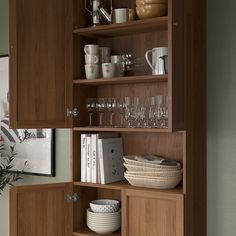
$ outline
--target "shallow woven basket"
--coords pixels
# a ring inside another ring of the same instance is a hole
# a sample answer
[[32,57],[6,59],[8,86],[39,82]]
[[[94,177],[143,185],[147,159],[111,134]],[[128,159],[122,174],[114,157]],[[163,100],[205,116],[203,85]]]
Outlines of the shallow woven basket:
[[181,182],[182,178],[175,178],[163,180],[154,179],[152,178],[147,178],[133,177],[127,176],[125,173],[125,177],[130,184],[134,186],[141,187],[153,188],[162,189],[170,189],[174,188]]
[[169,165],[155,164],[134,160],[134,156],[126,156],[123,158],[126,163],[130,165],[145,167],[148,167],[162,169],[177,170],[181,169],[181,167],[180,163],[176,163],[176,165]]
[[182,170],[165,171],[161,170],[160,172],[159,170],[153,171],[133,171],[127,170],[126,173],[127,174],[139,177],[139,176],[150,177],[177,177],[182,176]]

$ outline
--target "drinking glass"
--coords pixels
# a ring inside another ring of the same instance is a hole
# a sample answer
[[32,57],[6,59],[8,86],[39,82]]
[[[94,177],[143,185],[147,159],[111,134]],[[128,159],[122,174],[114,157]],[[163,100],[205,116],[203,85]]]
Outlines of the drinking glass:
[[107,98],[106,101],[106,108],[109,113],[110,111],[110,127],[114,127],[113,122],[113,117],[115,113],[115,111],[117,104],[116,98]]
[[96,103],[96,110],[99,114],[99,127],[103,127],[103,118],[106,107],[106,99],[104,98],[97,98]]
[[161,108],[161,128],[167,128],[168,126],[168,111],[167,100],[167,96],[162,96],[161,101],[161,106],[160,104]]
[[133,98],[131,97],[125,97],[124,100],[125,101],[124,105],[125,109],[124,116],[125,120],[127,123],[127,127],[130,128],[132,127],[133,116],[134,114],[134,109]]
[[88,98],[86,102],[86,109],[88,110],[89,116],[89,126],[92,127],[92,117],[94,113],[96,106],[96,99],[92,98]]
[[120,127],[124,127],[124,123],[123,120],[124,122],[125,107],[125,99],[123,98],[119,98],[117,99],[117,103],[116,105],[117,111],[120,115]]

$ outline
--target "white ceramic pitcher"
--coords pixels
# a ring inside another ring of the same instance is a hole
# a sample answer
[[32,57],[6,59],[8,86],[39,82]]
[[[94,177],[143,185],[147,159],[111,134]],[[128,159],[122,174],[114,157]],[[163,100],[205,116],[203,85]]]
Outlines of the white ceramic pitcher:
[[[152,75],[163,75],[168,73],[168,62],[167,64],[165,60],[168,60],[168,48],[166,47],[157,47],[150,50],[149,50],[145,53],[145,57],[147,62],[151,68],[152,70]],[[150,62],[149,58],[149,54],[152,53],[152,62]]]

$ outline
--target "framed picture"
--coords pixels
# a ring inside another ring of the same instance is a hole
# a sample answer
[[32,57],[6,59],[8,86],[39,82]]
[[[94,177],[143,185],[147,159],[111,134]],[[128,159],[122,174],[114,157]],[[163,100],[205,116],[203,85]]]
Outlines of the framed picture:
[[11,171],[23,171],[24,174],[29,174],[47,176],[55,176],[55,129],[9,129],[9,112],[8,97],[9,85],[8,60],[8,56],[0,56],[0,143],[1,147],[0,152],[0,164],[4,164],[4,163],[11,155],[14,159],[11,163],[12,166]]

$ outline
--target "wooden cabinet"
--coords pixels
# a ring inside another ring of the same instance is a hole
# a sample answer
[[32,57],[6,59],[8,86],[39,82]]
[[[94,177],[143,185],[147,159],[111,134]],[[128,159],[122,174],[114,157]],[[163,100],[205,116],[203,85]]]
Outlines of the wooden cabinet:
[[73,222],[71,221],[72,217],[72,212],[73,206],[72,202],[66,202],[66,195],[71,195],[73,191],[71,182],[70,184],[57,184],[29,186],[23,186],[15,187],[11,189],[10,198],[10,236],[43,236],[41,235],[50,236],[59,236],[72,235],[72,228]]
[[[73,233],[68,231],[61,231],[63,236],[92,236],[97,235],[88,229],[86,225],[86,211],[90,201],[99,198],[112,198],[121,201],[122,215],[122,221],[121,230],[109,236],[206,236],[206,230],[206,167],[205,160],[206,156],[205,77],[205,0],[168,0],[168,16],[118,24],[105,25],[90,27],[90,17],[84,9],[84,1],[77,0],[67,1],[46,0],[38,2],[26,0],[11,0],[11,42],[13,46],[10,56],[12,69],[11,82],[11,107],[12,125],[20,127],[65,127],[72,126],[73,148],[72,166],[73,192],[78,194],[80,199],[72,204],[61,198],[61,203],[65,208],[73,204],[73,216],[70,214],[70,221],[73,225]],[[123,140],[125,155],[153,153],[181,162],[183,169],[183,181],[177,188],[169,190],[157,190],[131,186],[125,181],[104,185],[81,182],[80,173],[81,168],[80,153],[80,135],[84,132],[119,132]],[[88,127],[88,116],[85,106],[86,98],[136,96],[147,97],[162,95],[168,96],[168,109],[169,115],[168,128],[164,129],[154,128],[136,128]],[[84,45],[93,43],[111,47],[114,54],[132,53],[137,58],[143,57],[147,50],[156,47],[167,46],[169,52],[168,57],[169,71],[168,75],[152,76],[150,70],[144,68],[137,71],[131,71],[127,76],[118,78],[86,80],[84,68]],[[114,8],[126,5],[131,8],[135,8],[135,0],[113,0]],[[74,119],[66,117],[65,111],[67,107],[71,108],[78,108],[80,115]],[[20,206],[22,202],[17,198],[12,197],[12,203]],[[15,209],[16,215],[20,214],[20,207]],[[42,15],[44,24],[38,21]],[[68,190],[59,192],[67,195]],[[14,196],[17,188],[10,193]],[[46,61],[41,59],[46,53]],[[41,196],[40,190],[34,194]],[[10,221],[19,221],[17,217]],[[47,31],[47,39],[45,39],[45,31]],[[45,189],[50,190],[49,186]],[[27,191],[25,195],[27,200]]]
[[10,126],[16,128],[44,128],[71,127],[72,118],[67,117],[67,108],[72,109],[72,33],[72,7],[70,1],[44,0],[46,1],[16,0],[10,0],[10,98]]

